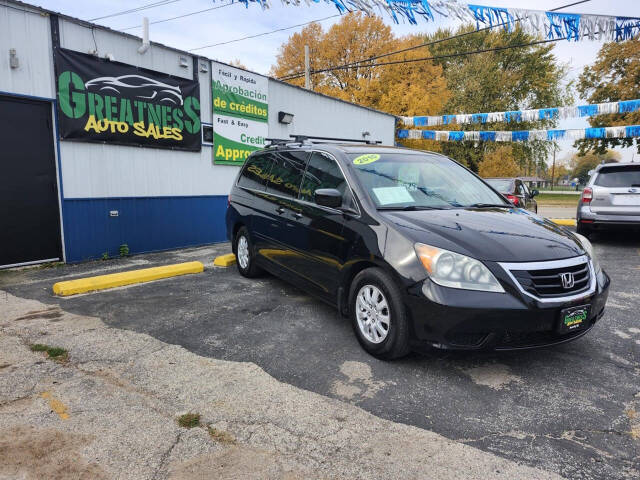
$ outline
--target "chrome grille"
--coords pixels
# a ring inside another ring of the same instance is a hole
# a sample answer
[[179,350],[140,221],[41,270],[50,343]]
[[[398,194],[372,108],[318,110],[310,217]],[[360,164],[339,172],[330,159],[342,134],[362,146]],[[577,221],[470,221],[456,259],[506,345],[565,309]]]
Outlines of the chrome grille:
[[[589,292],[594,286],[591,265],[587,256],[582,256],[569,259],[544,262],[501,264],[524,293],[539,299],[546,299],[550,301],[556,299],[574,296]],[[565,281],[561,278],[565,275]]]

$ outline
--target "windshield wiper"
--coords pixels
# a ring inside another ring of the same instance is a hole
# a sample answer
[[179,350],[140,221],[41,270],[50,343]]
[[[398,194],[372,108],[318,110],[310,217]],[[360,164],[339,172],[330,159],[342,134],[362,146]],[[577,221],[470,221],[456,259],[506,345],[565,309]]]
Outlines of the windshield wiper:
[[478,203],[474,203],[474,204],[464,206],[461,208],[493,208],[497,207],[506,208],[513,208],[513,205],[503,204]]
[[377,207],[377,211],[384,210],[407,211],[429,210],[438,209],[440,208],[436,207],[424,206],[411,205],[406,206],[385,206]]

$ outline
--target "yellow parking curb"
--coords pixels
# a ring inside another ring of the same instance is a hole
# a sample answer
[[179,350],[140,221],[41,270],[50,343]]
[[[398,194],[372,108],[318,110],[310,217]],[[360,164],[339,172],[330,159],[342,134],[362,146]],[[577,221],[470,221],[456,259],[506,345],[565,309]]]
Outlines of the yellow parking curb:
[[559,225],[566,226],[576,226],[576,220],[574,219],[548,219],[555,223]]
[[112,288],[182,275],[200,273],[204,271],[204,265],[200,262],[195,261],[183,263],[149,268],[129,271],[59,282],[53,285],[53,292],[57,295],[65,296]]
[[213,263],[215,265],[213,266],[224,267],[228,267],[236,263],[236,259],[234,253],[229,253],[231,254],[227,254],[216,257]]

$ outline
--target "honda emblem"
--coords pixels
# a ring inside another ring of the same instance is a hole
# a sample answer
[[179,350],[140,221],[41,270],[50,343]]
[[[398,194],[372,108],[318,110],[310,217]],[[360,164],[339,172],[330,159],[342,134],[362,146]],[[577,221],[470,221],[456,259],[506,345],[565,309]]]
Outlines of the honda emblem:
[[563,273],[560,275],[563,288],[565,289],[569,289],[573,287],[574,287],[575,282],[574,278],[573,273],[569,272],[565,273]]

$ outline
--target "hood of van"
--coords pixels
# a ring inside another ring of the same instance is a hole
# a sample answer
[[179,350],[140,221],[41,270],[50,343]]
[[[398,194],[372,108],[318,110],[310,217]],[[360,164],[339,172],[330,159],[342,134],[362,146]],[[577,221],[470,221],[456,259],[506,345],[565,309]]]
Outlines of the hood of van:
[[452,251],[481,260],[501,262],[527,262],[553,260],[574,257],[585,253],[577,238],[567,230],[550,221],[522,209],[521,208],[477,208],[412,211],[392,211],[380,212],[391,224],[412,240]]

